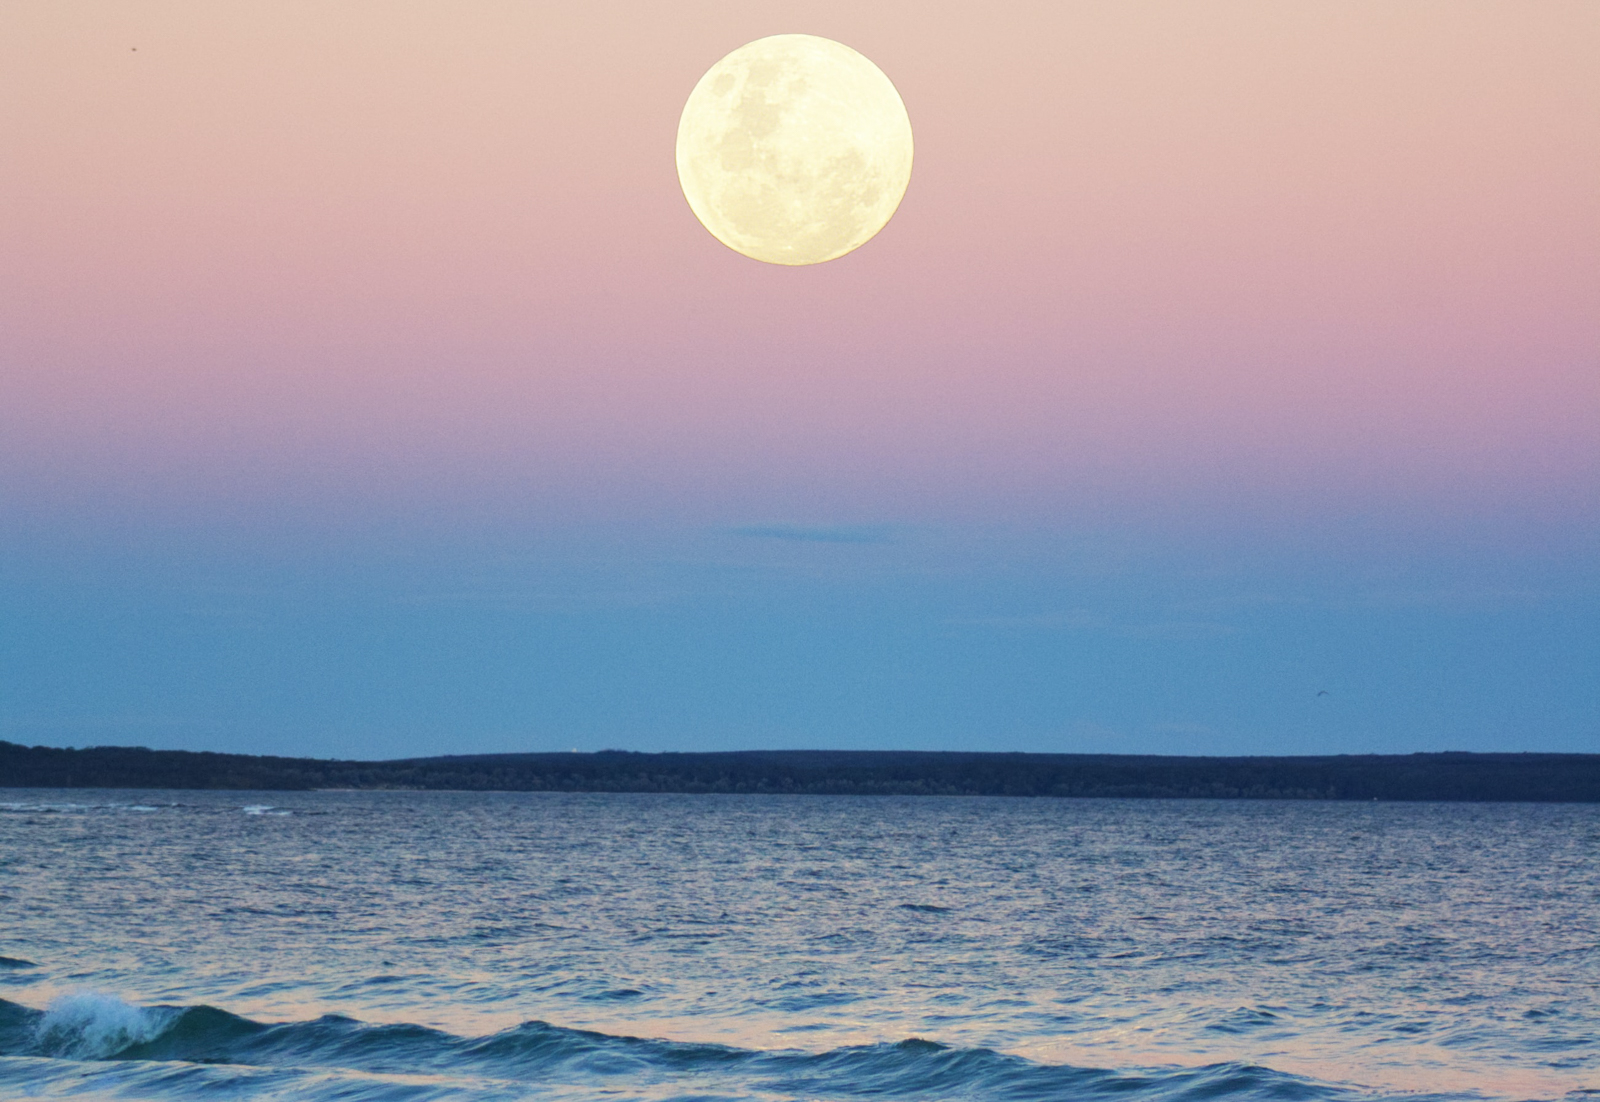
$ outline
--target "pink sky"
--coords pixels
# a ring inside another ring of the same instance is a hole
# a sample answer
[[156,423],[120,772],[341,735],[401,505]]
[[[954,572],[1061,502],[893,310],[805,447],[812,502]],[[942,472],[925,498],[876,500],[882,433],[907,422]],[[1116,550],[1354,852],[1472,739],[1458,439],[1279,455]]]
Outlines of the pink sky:
[[[1087,492],[1157,501],[1262,494],[1384,508],[1592,510],[1600,442],[1600,4],[1447,2],[914,4],[104,3],[24,0],[0,10],[0,464],[21,499],[123,486],[166,497],[329,492],[350,485],[418,501],[509,480],[521,494],[591,498],[622,515],[660,493],[714,514],[777,498],[818,516],[1030,514]],[[678,111],[702,71],[746,40],[791,30],[835,37],[871,57],[899,87],[916,131],[917,163],[902,209],[879,238],[841,261],[798,271],[756,264],[721,247],[698,225],[679,193],[671,154]]]

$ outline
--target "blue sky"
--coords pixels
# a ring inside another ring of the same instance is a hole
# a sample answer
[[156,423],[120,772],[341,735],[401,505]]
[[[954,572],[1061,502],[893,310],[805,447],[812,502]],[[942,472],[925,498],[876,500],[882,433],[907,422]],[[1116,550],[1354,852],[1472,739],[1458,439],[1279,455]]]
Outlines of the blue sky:
[[1554,546],[1562,532],[1404,531],[1402,524],[1241,531],[1237,522],[1164,531],[1146,524],[1052,525],[746,522],[443,526],[423,516],[374,524],[288,523],[282,518],[207,525],[126,523],[91,532],[43,522],[15,529],[0,550],[0,737],[35,745],[113,744],[353,757],[554,749],[900,748],[1223,754],[1600,749],[1600,585],[1580,548]]

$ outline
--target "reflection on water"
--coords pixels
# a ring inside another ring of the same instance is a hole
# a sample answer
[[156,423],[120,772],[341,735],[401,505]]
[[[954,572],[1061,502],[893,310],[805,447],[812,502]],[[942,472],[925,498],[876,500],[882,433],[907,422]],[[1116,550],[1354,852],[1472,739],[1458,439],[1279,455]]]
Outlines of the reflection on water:
[[[574,1073],[565,1087],[541,1064],[539,1090],[588,1097],[605,1085],[642,1095],[694,1091],[786,1097],[783,1075],[801,1076],[815,1096],[851,1093],[817,1069],[721,1061],[723,1080],[682,1054],[715,1043],[749,1061],[797,1049],[824,1061],[873,1052],[872,1075],[909,1060],[920,1076],[950,1053],[987,1049],[1013,1060],[941,1087],[999,1097],[1047,1087],[1036,1075],[1163,1067],[1260,1069],[1381,1091],[1469,1092],[1496,1098],[1554,1097],[1600,1083],[1600,808],[1569,805],[1447,805],[431,793],[137,793],[0,791],[0,1082],[57,1083],[62,1066],[116,1055],[128,1076],[165,1043],[170,1060],[210,1060],[189,1034],[212,1036],[229,1062],[278,1069],[249,1090],[309,1090],[287,1068],[342,1067],[352,1075],[484,1076],[480,1048],[491,1043],[585,1067],[621,1058],[572,1029],[676,1044],[630,1070]],[[387,1027],[429,1028],[429,1059],[411,1058]],[[213,1070],[194,1072],[194,1089],[246,1088]],[[260,1034],[275,1022],[304,1023],[292,1042]],[[351,1055],[357,1039],[385,1057],[372,1067]],[[950,1047],[925,1052],[894,1047],[914,1036]],[[313,1028],[328,1013],[349,1026]]]

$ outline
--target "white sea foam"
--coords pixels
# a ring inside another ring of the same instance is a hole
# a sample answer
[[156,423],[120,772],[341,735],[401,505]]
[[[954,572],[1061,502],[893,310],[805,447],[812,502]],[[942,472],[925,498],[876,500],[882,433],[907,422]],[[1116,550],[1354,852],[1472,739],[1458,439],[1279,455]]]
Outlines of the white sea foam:
[[247,805],[241,809],[245,814],[258,816],[262,815],[285,816],[292,814],[289,810],[280,808],[273,805]]
[[139,1007],[112,995],[90,991],[79,991],[62,995],[51,1002],[36,1026],[36,1042],[40,1051],[53,1056],[78,1059],[101,1059],[111,1057],[133,1045],[150,1041],[162,1032],[175,1012],[165,1008]]

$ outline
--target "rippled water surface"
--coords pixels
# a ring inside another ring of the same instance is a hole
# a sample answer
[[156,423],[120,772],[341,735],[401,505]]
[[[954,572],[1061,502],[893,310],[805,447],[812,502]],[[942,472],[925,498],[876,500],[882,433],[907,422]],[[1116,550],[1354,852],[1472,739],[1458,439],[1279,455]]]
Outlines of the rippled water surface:
[[1357,1099],[1422,1093],[1526,1100],[1600,1093],[1600,806],[415,793],[209,793],[0,790],[0,1097],[927,1099]]

